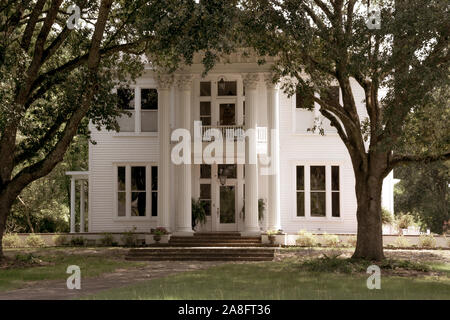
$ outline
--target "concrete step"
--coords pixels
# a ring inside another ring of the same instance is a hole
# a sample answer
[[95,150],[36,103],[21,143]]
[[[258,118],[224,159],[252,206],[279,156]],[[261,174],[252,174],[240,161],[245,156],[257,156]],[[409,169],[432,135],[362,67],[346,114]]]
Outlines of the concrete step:
[[130,255],[155,254],[164,254],[168,253],[173,254],[270,254],[274,255],[274,249],[270,248],[179,248],[169,247],[167,248],[152,248],[134,249],[130,249],[128,253]]
[[274,257],[262,257],[264,256],[256,257],[227,257],[223,256],[219,257],[195,256],[150,256],[148,257],[126,257],[125,259],[129,261],[272,261]]
[[167,247],[163,248],[152,248],[130,249],[126,257],[126,260],[139,261],[163,261],[180,260],[187,261],[191,260],[214,261],[269,261],[273,260],[275,250],[270,248],[184,248]]

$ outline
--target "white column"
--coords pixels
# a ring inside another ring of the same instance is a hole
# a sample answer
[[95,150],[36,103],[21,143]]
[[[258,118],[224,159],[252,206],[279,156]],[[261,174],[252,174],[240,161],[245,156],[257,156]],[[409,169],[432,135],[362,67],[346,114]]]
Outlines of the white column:
[[85,197],[84,180],[80,180],[80,232],[83,233],[85,232],[85,216],[84,218],[85,210]]
[[171,192],[170,187],[170,118],[170,91],[172,84],[172,77],[167,75],[160,75],[158,83],[158,120],[159,142],[159,151],[160,153],[158,169],[158,208],[159,226],[163,227],[170,231],[170,198],[169,196]]
[[258,217],[258,182],[257,159],[256,134],[257,120],[257,108],[256,104],[257,94],[257,87],[259,80],[259,74],[254,73],[243,74],[243,81],[245,88],[245,104],[246,102],[245,119],[246,133],[248,138],[245,144],[245,215],[244,230],[243,235],[255,235],[260,234],[260,231]]
[[270,136],[268,150],[270,150],[271,168],[271,174],[268,178],[269,189],[268,192],[268,228],[272,230],[278,230],[281,228],[280,223],[280,186],[279,139],[279,93],[278,86],[272,82],[272,74],[266,74],[265,79],[267,91],[267,106],[268,128]]
[[76,195],[75,190],[76,185],[75,184],[75,179],[73,176],[71,179],[71,193],[70,200],[71,204],[70,215],[70,233],[74,233],[76,232],[75,227],[75,199]]
[[[175,235],[181,235],[186,236],[193,235],[192,222],[192,204],[191,165],[192,157],[189,155],[190,162],[179,165],[178,176],[179,192],[178,199],[179,205],[177,211]],[[179,91],[179,105],[177,110],[180,116],[181,123],[180,124],[182,128],[191,132],[191,99],[192,79],[192,75],[180,75],[177,79],[177,83]]]

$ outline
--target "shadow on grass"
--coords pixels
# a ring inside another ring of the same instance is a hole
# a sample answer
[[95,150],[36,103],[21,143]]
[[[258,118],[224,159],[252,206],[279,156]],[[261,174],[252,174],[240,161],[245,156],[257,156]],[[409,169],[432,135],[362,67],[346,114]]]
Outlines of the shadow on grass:
[[[223,265],[200,271],[188,272],[117,289],[109,290],[86,298],[91,299],[223,299],[280,299],[285,300],[296,299],[450,299],[450,281],[446,276],[440,277],[423,276],[414,278],[391,276],[383,276],[382,270],[381,290],[368,290],[366,284],[368,275],[364,273],[369,262],[349,260],[350,259],[328,258],[313,259],[308,262],[291,260],[276,262],[231,264]],[[386,268],[399,268],[402,262],[393,261],[384,263]]]

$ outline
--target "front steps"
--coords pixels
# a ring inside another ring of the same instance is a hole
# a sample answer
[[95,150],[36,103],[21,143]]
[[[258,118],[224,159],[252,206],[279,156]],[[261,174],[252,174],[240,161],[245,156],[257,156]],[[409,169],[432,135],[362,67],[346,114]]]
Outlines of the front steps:
[[215,233],[195,233],[194,236],[188,237],[172,236],[169,241],[169,246],[196,247],[256,247],[261,246],[261,237],[243,237],[238,233],[234,232],[226,233],[213,232]]
[[263,245],[261,241],[261,237],[241,237],[240,233],[232,232],[227,233],[215,232],[213,233],[195,233],[192,237],[175,236],[171,237],[168,244],[164,245],[156,246],[152,248],[131,249],[126,257],[127,260],[140,261],[187,261],[191,260],[204,261],[271,261],[274,257],[274,248],[268,248]]
[[135,261],[272,261],[274,258],[274,253],[275,249],[271,248],[232,248],[228,247],[204,248],[198,248],[187,247],[183,248],[169,247],[163,247],[159,248],[153,248],[131,249],[126,257],[126,260]]

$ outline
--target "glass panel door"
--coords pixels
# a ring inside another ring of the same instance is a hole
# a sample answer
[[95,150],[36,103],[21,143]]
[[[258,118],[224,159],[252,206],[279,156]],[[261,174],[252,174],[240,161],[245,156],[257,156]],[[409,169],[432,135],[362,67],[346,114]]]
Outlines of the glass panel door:
[[218,225],[218,231],[236,231],[237,224],[236,221],[236,183],[227,183],[227,185],[219,185],[219,192]]

